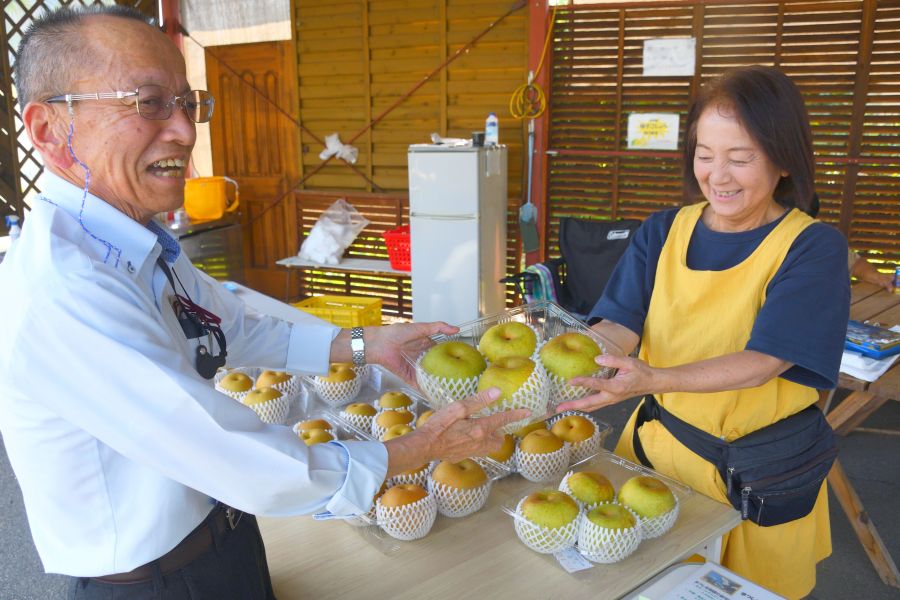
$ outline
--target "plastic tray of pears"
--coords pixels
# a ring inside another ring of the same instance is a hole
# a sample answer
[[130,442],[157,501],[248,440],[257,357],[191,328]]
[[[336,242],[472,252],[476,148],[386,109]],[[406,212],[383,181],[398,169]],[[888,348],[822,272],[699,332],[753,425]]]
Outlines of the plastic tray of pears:
[[[296,418],[308,411],[309,394],[301,376],[275,370],[269,370],[259,367],[239,367],[237,368],[222,368],[214,375],[214,386],[216,390],[252,408],[264,422],[276,424],[292,424]],[[254,401],[252,394],[264,394]]]
[[501,510],[512,517],[515,534],[524,545],[571,571],[573,563],[582,570],[574,572],[575,576],[588,578],[609,575],[615,570],[613,563],[641,561],[641,541],[666,535],[676,524],[680,508],[694,492],[684,484],[601,449],[597,454],[572,466],[560,479],[540,484],[512,477],[503,491],[506,498],[500,506]]
[[[502,390],[502,396],[486,413],[524,407],[532,410],[529,420],[510,424],[504,431],[509,433],[532,421],[545,418],[562,402],[580,398],[590,393],[588,388],[569,385],[568,380],[580,373],[607,379],[614,374],[614,369],[598,367],[593,360],[597,353],[623,355],[622,351],[611,341],[587,327],[556,304],[548,301],[525,304],[507,311],[459,325],[459,332],[452,335],[438,334],[405,346],[400,352],[414,370],[418,385],[430,406],[436,409],[471,395],[483,387],[497,386]],[[578,333],[583,336],[562,335]],[[527,356],[531,362],[522,361]]]
[[[385,482],[378,494],[369,513],[341,520],[354,527],[371,544],[383,553],[392,555],[400,551],[402,547],[426,536],[432,528],[443,529],[455,520],[448,517],[463,517],[480,510],[487,500],[493,482],[510,474],[512,470],[511,463],[501,463],[486,456],[475,459],[484,472],[484,481],[460,494],[440,485],[440,477],[431,478],[438,463],[427,464],[396,476]],[[302,422],[295,423],[294,430],[302,437],[301,424],[308,429],[319,428],[322,424],[314,421],[325,421],[334,425],[333,436],[340,440],[382,440],[389,430],[395,434],[397,429],[390,429],[391,423],[378,424],[379,417],[407,413],[404,418],[393,424],[402,432],[405,425],[407,432],[421,424],[431,411],[423,397],[390,371],[374,365],[369,367],[365,382],[352,403],[335,407],[314,396],[310,403],[311,410],[306,413]],[[383,507],[378,502],[389,488],[407,486],[411,484],[417,485],[428,492],[427,498],[413,503],[411,509]],[[395,398],[390,403],[385,395],[403,393],[411,402],[407,405]],[[471,464],[460,470],[446,466],[441,469],[457,471],[458,475],[471,468]]]

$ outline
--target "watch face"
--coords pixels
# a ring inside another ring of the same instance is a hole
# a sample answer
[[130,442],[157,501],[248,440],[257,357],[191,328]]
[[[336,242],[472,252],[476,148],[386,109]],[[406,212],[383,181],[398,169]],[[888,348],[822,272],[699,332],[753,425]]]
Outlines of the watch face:
[[362,351],[365,345],[362,339],[352,339],[350,344],[351,350],[356,351]]

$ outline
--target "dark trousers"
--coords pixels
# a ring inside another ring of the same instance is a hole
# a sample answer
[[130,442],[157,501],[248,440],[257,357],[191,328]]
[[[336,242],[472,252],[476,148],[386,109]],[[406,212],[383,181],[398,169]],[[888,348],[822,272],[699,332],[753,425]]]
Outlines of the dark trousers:
[[274,600],[263,543],[256,520],[252,515],[244,514],[236,528],[222,531],[213,527],[213,543],[209,550],[181,569],[168,573],[162,573],[157,569],[151,581],[135,583],[107,583],[89,578],[71,578],[68,593],[69,600]]

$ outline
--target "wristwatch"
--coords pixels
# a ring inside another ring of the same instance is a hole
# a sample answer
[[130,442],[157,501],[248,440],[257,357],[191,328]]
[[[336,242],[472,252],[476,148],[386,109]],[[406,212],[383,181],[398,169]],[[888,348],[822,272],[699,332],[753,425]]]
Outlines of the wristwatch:
[[363,337],[363,327],[353,327],[350,332],[351,336],[350,346],[352,353],[352,360],[354,365],[358,367],[364,366],[366,364],[365,355],[365,343]]

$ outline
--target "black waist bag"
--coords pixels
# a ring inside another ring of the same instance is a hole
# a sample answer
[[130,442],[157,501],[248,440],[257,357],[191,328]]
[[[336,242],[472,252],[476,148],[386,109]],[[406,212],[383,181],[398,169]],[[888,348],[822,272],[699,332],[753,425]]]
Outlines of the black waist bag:
[[638,433],[640,426],[647,421],[658,420],[682,444],[715,466],[726,485],[726,494],[733,507],[741,511],[742,519],[748,519],[762,526],[779,525],[805,516],[811,512],[822,484],[829,472],[837,454],[833,431],[820,410],[814,406],[728,443],[676,417],[662,408],[651,394],[644,398],[638,413],[633,434],[633,445],[636,456],[645,466],[652,467],[643,450]]

